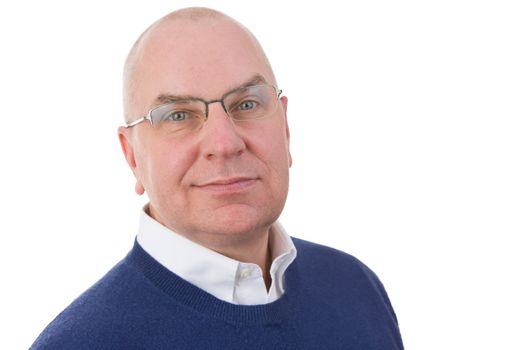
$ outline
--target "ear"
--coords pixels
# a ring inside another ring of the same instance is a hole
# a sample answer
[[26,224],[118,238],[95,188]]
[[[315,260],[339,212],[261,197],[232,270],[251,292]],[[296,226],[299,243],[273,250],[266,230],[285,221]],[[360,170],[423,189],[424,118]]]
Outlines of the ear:
[[135,154],[132,139],[133,135],[131,130],[122,126],[118,128],[118,135],[120,144],[126,160],[136,179],[135,190],[137,194],[141,195],[145,192],[144,188],[137,175],[137,166],[135,158]]
[[289,168],[292,164],[292,157],[290,151],[290,135],[288,123],[287,118],[287,111],[288,99],[286,96],[282,96],[280,99],[281,104],[283,109],[284,115],[285,129],[287,141],[288,149]]

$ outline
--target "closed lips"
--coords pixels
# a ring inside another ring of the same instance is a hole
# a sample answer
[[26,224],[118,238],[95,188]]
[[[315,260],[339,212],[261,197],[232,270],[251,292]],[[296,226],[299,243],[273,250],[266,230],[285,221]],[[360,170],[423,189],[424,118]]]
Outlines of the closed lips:
[[217,190],[230,190],[241,189],[249,186],[254,183],[258,179],[255,177],[234,177],[230,178],[226,178],[216,179],[208,181],[195,185],[196,187],[204,189]]

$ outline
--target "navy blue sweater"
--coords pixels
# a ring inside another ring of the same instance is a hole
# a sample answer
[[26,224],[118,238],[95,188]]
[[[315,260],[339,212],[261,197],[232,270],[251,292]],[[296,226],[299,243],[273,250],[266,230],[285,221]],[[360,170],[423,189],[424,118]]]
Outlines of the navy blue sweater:
[[403,349],[396,317],[383,287],[374,273],[354,257],[336,250],[294,238],[298,254],[296,259],[288,268],[285,275],[285,294],[274,303],[251,306],[235,305],[220,300],[187,282],[158,263],[136,243],[128,255],[99,281],[71,304],[38,337],[30,349],[279,349],[376,349],[380,350]]

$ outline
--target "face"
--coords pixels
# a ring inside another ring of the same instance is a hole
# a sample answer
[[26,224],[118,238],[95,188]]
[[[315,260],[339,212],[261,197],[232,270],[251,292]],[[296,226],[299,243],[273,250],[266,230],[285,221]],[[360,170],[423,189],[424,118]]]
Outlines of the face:
[[[149,212],[157,221],[197,242],[216,242],[249,239],[267,229],[278,217],[283,209],[288,189],[288,171],[291,161],[289,150],[289,137],[286,115],[287,100],[282,96],[274,113],[266,118],[243,122],[232,121],[224,111],[220,103],[210,103],[208,119],[200,129],[181,135],[162,134],[146,121],[131,128],[119,128],[119,137],[127,160],[137,180],[136,190],[141,195],[145,190],[150,198]],[[159,95],[189,95],[211,101],[259,76],[274,86],[273,74],[254,40],[243,30],[229,21],[222,19],[197,22],[180,20],[175,23],[165,23],[154,29],[144,40],[135,72],[137,85],[131,108],[137,120],[157,104],[156,100]]]

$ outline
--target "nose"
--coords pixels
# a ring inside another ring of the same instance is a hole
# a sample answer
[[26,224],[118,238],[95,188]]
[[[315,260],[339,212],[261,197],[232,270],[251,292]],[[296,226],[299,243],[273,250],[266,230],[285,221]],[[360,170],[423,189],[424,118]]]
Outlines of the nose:
[[225,158],[229,158],[242,155],[246,149],[246,143],[238,131],[234,122],[226,113],[220,103],[214,103],[209,105],[208,117],[201,130],[201,150],[202,154],[206,159],[211,160]]

